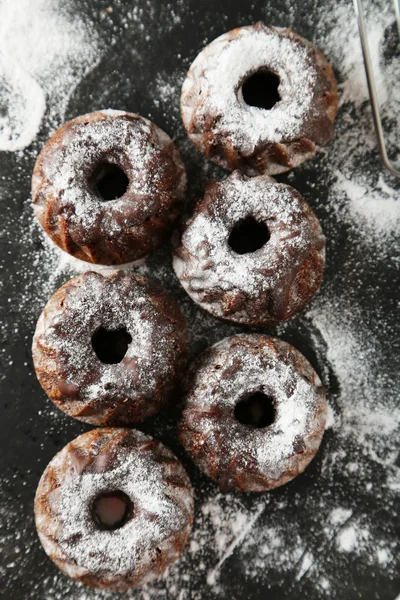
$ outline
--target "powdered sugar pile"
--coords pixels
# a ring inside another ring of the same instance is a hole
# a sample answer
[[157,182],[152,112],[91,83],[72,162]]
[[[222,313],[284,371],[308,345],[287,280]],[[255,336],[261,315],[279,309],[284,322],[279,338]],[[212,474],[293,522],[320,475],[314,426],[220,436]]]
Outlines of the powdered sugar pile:
[[2,18],[0,24],[1,51],[0,56],[0,81],[1,85],[0,102],[0,150],[13,151],[23,149],[33,141],[38,132],[48,106],[47,122],[52,126],[62,121],[70,97],[75,87],[100,59],[100,48],[97,34],[90,25],[73,12],[69,3],[61,4],[53,0],[1,0],[0,7]]

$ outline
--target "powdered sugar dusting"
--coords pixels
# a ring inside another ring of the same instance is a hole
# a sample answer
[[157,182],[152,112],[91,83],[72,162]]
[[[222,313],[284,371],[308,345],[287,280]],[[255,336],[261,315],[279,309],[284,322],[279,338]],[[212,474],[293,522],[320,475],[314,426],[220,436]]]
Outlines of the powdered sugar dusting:
[[[80,117],[74,136],[68,133],[63,137],[64,148],[59,160],[45,160],[42,171],[57,195],[62,191],[62,201],[65,206],[74,205],[74,212],[70,219],[73,227],[83,228],[82,243],[94,236],[93,231],[97,229],[99,217],[102,221],[102,228],[106,229],[109,237],[120,235],[124,225],[111,218],[109,211],[104,214],[104,204],[85,184],[83,169],[86,164],[91,165],[111,152],[114,161],[116,156],[123,162],[123,156],[128,156],[137,177],[132,178],[129,185],[132,193],[142,196],[155,194],[160,185],[161,173],[154,171],[151,178],[143,176],[154,159],[157,150],[148,143],[153,125],[147,120],[135,114],[136,122],[133,128],[130,120],[117,118],[94,121],[85,122],[84,117]],[[102,110],[106,117],[130,116],[122,111]],[[161,141],[166,145],[171,141],[167,135],[157,129]],[[117,212],[118,199],[113,207]],[[54,148],[53,153],[59,158]]]
[[[324,46],[334,67],[339,70],[342,80],[339,84],[342,115],[335,138],[329,149],[329,162],[327,176],[334,179],[329,191],[329,204],[348,222],[364,236],[372,236],[384,252],[385,241],[398,230],[400,219],[399,183],[384,170],[373,168],[380,165],[380,159],[377,153],[376,137],[368,102],[369,96],[356,20],[349,5],[339,3],[331,15],[335,27],[326,35],[326,22],[322,18],[316,32],[321,31]],[[389,2],[364,2],[367,16],[367,31],[375,81],[381,105],[381,114],[389,156],[395,163],[400,157],[399,119],[400,93],[397,83],[400,76],[400,62],[395,49],[398,42],[398,35],[395,27],[393,5]]]
[[[75,440],[61,451],[51,462],[39,488],[36,505],[36,523],[46,551],[59,559],[70,576],[79,577],[88,573],[95,573],[101,578],[102,574],[121,584],[126,576],[145,581],[152,579],[160,568],[154,558],[160,553],[167,564],[177,558],[176,535],[180,536],[183,544],[190,530],[193,501],[186,475],[171,453],[161,446],[155,445],[149,437],[131,430],[107,429],[87,433]],[[127,496],[133,504],[133,515],[123,527],[111,531],[98,529],[91,514],[92,503],[99,494],[110,490],[118,490]]]
[[[312,458],[319,447],[326,420],[326,404],[320,381],[309,365],[292,349],[282,342],[258,335],[242,335],[223,340],[206,351],[200,358],[195,370],[189,376],[183,418],[180,428],[185,447],[202,469],[217,480],[223,488],[233,488],[259,491],[281,485],[303,470]],[[258,390],[274,399],[275,419],[269,427],[256,429],[243,426],[234,416],[234,408],[241,399]]]
[[[238,148],[245,154],[251,154],[257,145],[266,140],[273,142],[282,142],[295,139],[301,135],[305,119],[310,115],[316,78],[316,71],[310,60],[308,47],[300,45],[294,46],[291,39],[279,36],[274,30],[267,31],[242,28],[235,39],[228,33],[221,36],[202,51],[193,64],[189,76],[195,80],[203,77],[205,89],[201,92],[210,100],[204,104],[204,110],[222,116],[215,132],[229,132],[233,147]],[[267,119],[264,111],[245,103],[241,92],[237,90],[238,82],[242,82],[246,75],[252,74],[266,65],[280,76],[279,92],[283,101],[277,104],[268,114]],[[184,84],[183,93],[189,90],[192,84],[189,78]],[[204,114],[197,115],[195,119],[207,118],[206,111]],[[183,116],[185,120],[186,109],[183,105]]]
[[350,310],[343,298],[339,304],[333,302],[325,295],[309,311],[309,316],[316,325],[327,343],[327,358],[341,377],[341,394],[347,401],[343,407],[341,419],[334,427],[338,429],[338,435],[344,438],[348,444],[366,448],[376,462],[387,466],[389,475],[391,470],[398,472],[393,463],[394,455],[384,451],[389,440],[396,440],[400,425],[400,409],[397,404],[398,390],[388,375],[379,372],[379,367],[375,357],[376,346],[371,338],[365,338],[362,332],[368,330],[361,314],[354,316],[354,309]]
[[[33,343],[33,354],[35,366],[46,390],[57,401],[61,398],[60,407],[90,423],[99,424],[107,422],[119,404],[130,402],[138,408],[137,418],[141,420],[156,410],[161,403],[175,378],[182,351],[178,341],[184,332],[175,330],[179,326],[170,316],[169,297],[163,297],[165,315],[154,301],[149,283],[119,272],[106,276],[89,272],[73,279],[49,301],[38,322]],[[111,331],[123,328],[131,338],[125,354],[117,364],[109,364],[98,359],[93,348],[93,334],[100,328]]]
[[[213,190],[213,200],[204,199],[186,225],[181,238],[181,243],[174,255],[174,269],[183,286],[193,299],[216,316],[244,323],[267,323],[284,318],[286,314],[292,314],[309,299],[298,294],[295,282],[297,273],[312,252],[318,255],[319,265],[315,259],[314,268],[307,273],[311,290],[321,278],[324,262],[324,239],[315,218],[291,187],[280,185],[266,175],[249,179],[235,172]],[[239,255],[229,245],[229,237],[235,226],[251,215],[257,222],[267,224],[270,240],[257,251]],[[230,296],[244,296],[246,300],[228,310]],[[275,313],[275,305],[285,304],[280,313]],[[262,302],[267,302],[272,299],[266,308]],[[310,292],[306,290],[303,294],[307,296]]]
[[[163,242],[179,213],[179,206],[182,202],[186,183],[186,175],[179,154],[168,135],[148,120],[136,114],[106,109],[83,115],[68,122],[51,137],[38,157],[32,179],[32,196],[35,213],[41,224],[54,241],[64,249],[91,262],[101,262],[116,264],[141,258]],[[124,189],[118,190],[116,197],[104,198],[98,188],[98,183],[110,167],[125,177]]]
[[[228,241],[233,225],[237,224],[249,215],[253,215],[262,222],[267,219],[279,219],[283,227],[290,228],[295,219],[295,215],[301,213],[301,206],[292,200],[289,188],[283,189],[273,184],[268,188],[260,183],[257,187],[257,180],[253,179],[247,181],[228,181],[219,205],[216,209],[217,214],[198,213],[183,235],[183,242],[188,252],[200,263],[192,266],[187,265],[187,271],[178,258],[174,258],[174,264],[178,277],[182,278],[184,286],[195,295],[205,289],[219,288],[222,292],[239,288],[251,296],[267,291],[275,286],[288,261],[286,256],[280,257],[278,269],[271,269],[271,276],[267,278],[260,277],[259,272],[264,266],[267,270],[272,266],[267,261],[268,256],[264,252],[244,254],[233,257]],[[303,249],[306,244],[305,237],[306,223],[302,222],[298,234],[288,241],[291,249]],[[205,271],[203,261],[213,260],[213,268],[207,269],[202,278],[200,273]],[[271,263],[276,256],[272,250]]]
[[237,535],[230,544],[229,544],[222,557],[213,570],[208,573],[207,580],[208,585],[215,585],[217,573],[227,559],[231,556],[234,551],[241,543],[249,533],[264,510],[264,506],[260,506],[253,517],[247,522],[246,516],[238,513],[234,526],[234,530],[236,530]]

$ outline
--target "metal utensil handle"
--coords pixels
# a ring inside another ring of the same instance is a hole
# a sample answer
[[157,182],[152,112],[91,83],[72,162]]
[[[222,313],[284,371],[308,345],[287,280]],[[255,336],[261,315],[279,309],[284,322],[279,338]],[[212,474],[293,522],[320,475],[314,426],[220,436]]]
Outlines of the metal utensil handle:
[[[368,86],[374,121],[380,152],[384,165],[390,172],[393,176],[400,177],[400,171],[391,161],[388,157],[380,112],[380,107],[376,88],[369,48],[364,14],[362,0],[354,0],[355,11],[358,21],[358,26],[361,40],[362,50]],[[398,0],[394,0],[395,12],[400,36],[400,9]]]

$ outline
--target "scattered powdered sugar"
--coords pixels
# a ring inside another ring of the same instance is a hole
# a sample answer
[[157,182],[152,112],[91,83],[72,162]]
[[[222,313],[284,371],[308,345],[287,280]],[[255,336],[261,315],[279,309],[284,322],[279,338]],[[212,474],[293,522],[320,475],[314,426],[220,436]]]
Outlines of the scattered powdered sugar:
[[353,174],[344,174],[338,170],[334,173],[337,179],[334,192],[338,198],[343,194],[348,200],[348,210],[351,217],[354,221],[359,220],[372,234],[381,235],[389,231],[396,231],[400,220],[400,203],[398,196],[392,188],[386,184],[381,174],[372,191],[370,188],[370,184],[367,178],[360,173],[355,179]]
[[[182,53],[181,29],[193,27],[199,36],[193,41],[192,56],[223,31],[261,19],[292,27],[316,43],[332,64],[338,77],[341,102],[334,141],[319,155],[289,175],[289,180],[316,208],[328,241],[327,270],[322,290],[305,314],[278,328],[278,335],[303,343],[329,392],[330,416],[320,451],[303,476],[276,491],[260,495],[222,494],[194,471],[191,475],[196,488],[196,519],[189,546],[164,578],[141,591],[128,592],[124,597],[137,600],[202,600],[213,597],[230,598],[257,594],[316,599],[373,597],[394,600],[398,592],[398,539],[395,502],[400,486],[397,458],[399,433],[397,428],[399,376],[395,358],[398,348],[391,276],[398,277],[399,183],[380,168],[356,23],[351,2],[330,0],[317,8],[313,1],[294,8],[282,2],[279,14],[271,3],[243,8],[241,15],[203,17],[194,23],[189,4],[180,1],[155,25],[156,10],[151,2],[142,3],[118,21],[121,4],[116,2],[103,19],[115,23],[114,37],[117,42],[130,27],[136,37],[160,37],[171,52]],[[7,288],[9,311],[19,308],[16,318],[0,323],[5,340],[20,332],[18,355],[5,344],[2,350],[4,378],[8,364],[30,360],[21,356],[22,344],[28,348],[35,321],[48,298],[65,279],[78,271],[76,261],[45,244],[28,206],[22,207],[18,186],[26,193],[29,174],[22,166],[14,170],[12,182],[2,179],[1,195],[6,239],[18,267]],[[25,577],[28,582],[18,596],[51,600],[108,600],[113,594],[81,588],[51,567],[40,548],[31,522],[25,518],[32,512],[31,499],[41,470],[48,460],[40,453],[40,468],[32,473],[18,473],[19,450],[12,467],[2,479],[4,501],[1,506],[3,565],[10,596],[16,597]],[[57,28],[44,28],[40,47],[46,50],[39,60],[48,65],[47,77],[34,77],[37,86],[15,66],[11,75],[4,65],[8,80],[0,95],[7,103],[8,119],[1,121],[0,141],[12,145],[33,137],[44,102],[39,88],[46,89],[49,121],[45,129],[60,125],[62,106],[70,94],[65,68],[53,73],[51,57],[58,44],[46,44]],[[393,50],[394,15],[388,2],[376,1],[367,13],[373,62],[382,102],[382,110],[391,157],[398,157],[399,63]],[[149,68],[150,105],[158,110],[172,137],[175,133],[192,169],[193,188],[199,197],[207,177],[223,175],[198,156],[184,137],[176,102],[189,60],[186,51],[170,70],[157,62],[157,75]],[[162,283],[178,298],[190,326],[192,354],[240,329],[221,324],[197,308],[180,289],[171,269],[169,252],[164,247],[139,268]],[[35,422],[45,422],[47,432],[33,447],[48,449],[53,437],[69,440],[77,434],[76,425],[48,405],[35,387],[34,409],[16,397],[15,406],[21,405],[21,423],[15,425],[15,440],[30,409],[35,415],[26,425],[35,431]],[[140,100],[132,107],[122,84],[123,74],[116,85],[113,105],[107,101],[113,79],[97,80],[84,111],[108,105],[140,110]],[[81,29],[68,30],[72,56],[88,52],[92,59],[78,64],[75,82],[103,56],[92,52],[97,43],[97,23],[77,42]],[[40,1],[8,3],[20,21],[25,7],[31,19]],[[146,54],[133,44],[132,57],[147,71]],[[21,203],[21,215],[15,220],[7,206]],[[168,424],[162,423],[154,433],[163,438]],[[57,8],[57,19],[64,19],[65,3]],[[20,494],[23,511],[11,494]],[[16,37],[25,53],[20,33]],[[122,55],[128,49],[124,39]],[[52,97],[52,85],[59,91]],[[19,251],[13,244],[18,239]]]
[[310,552],[305,552],[301,560],[298,573],[296,577],[297,581],[300,581],[303,577],[309,570],[313,563],[314,563],[315,559],[312,553]]
[[[365,100],[369,100],[360,41],[358,34],[358,26],[355,18],[349,18],[349,7],[344,4],[339,4],[332,16],[335,26],[330,35],[323,40],[324,48],[328,50],[330,62],[335,64],[335,59],[340,62],[340,71],[342,78],[340,101],[342,105],[349,102],[359,108]],[[387,83],[381,68],[381,45],[387,28],[393,21],[394,14],[388,4],[376,6],[366,4],[365,8],[369,9],[368,20],[368,40],[377,89],[381,103],[387,102],[390,87]],[[339,41],[338,32],[341,28],[344,33],[346,29],[348,42],[344,47]]]
[[1,48],[0,53],[0,150],[16,151],[27,147],[34,139],[38,132],[47,107],[48,107],[47,121],[53,126],[62,122],[69,98],[78,82],[90,71],[99,60],[101,56],[97,34],[90,25],[73,12],[69,2],[61,4],[52,0],[1,0],[0,5],[1,16],[0,29]]
[[[234,551],[242,542],[254,526],[265,508],[262,504],[249,520],[244,513],[238,512],[235,517],[235,520],[232,524],[232,532],[235,536],[233,540],[226,546],[227,539],[224,534],[220,535],[215,539],[219,548],[223,547],[223,555],[217,564],[207,575],[207,583],[211,586],[215,585],[218,572],[221,568],[226,560],[231,556]],[[207,512],[203,508],[203,512]],[[218,527],[218,520],[216,524]]]
[[176,82],[180,80],[181,74],[179,71],[171,75],[167,73],[158,73],[152,85],[152,90],[154,94],[154,103],[157,109],[162,109],[164,118],[172,121],[171,125],[175,128],[177,119],[180,119],[179,109],[180,93],[180,86],[178,86]]
[[0,150],[5,151],[15,151],[26,147],[32,142],[38,132],[45,110],[45,95],[39,84],[19,65],[14,65],[6,60],[1,56],[3,60],[0,64],[0,80],[2,91],[0,99],[1,116],[0,121]]
[[341,525],[347,521],[351,516],[352,514],[352,510],[339,507],[332,510],[328,518],[330,522],[332,525],[336,525],[340,524]]
[[[340,302],[332,302],[332,295],[327,293],[318,298],[308,312],[308,316],[319,331],[326,344],[326,358],[340,378],[342,404],[340,416],[334,426],[339,436],[345,439],[347,443],[368,451],[369,455],[377,462],[386,466],[388,475],[398,473],[394,460],[397,454],[394,447],[392,452],[387,453],[387,446],[390,439],[394,443],[397,438],[400,424],[400,408],[398,404],[398,387],[390,375],[380,371],[380,363],[377,344],[372,333],[365,335],[369,325],[364,322],[364,316],[346,305],[347,301],[342,297]],[[359,452],[357,449],[352,460],[355,461]]]
[[[376,149],[376,137],[369,102],[369,98],[357,22],[348,4],[340,3],[330,14],[334,26],[326,36],[326,22],[321,18],[315,30],[321,37],[324,50],[333,66],[339,73],[339,98],[341,107],[334,140],[325,151],[328,156],[328,175],[334,178],[329,190],[328,203],[341,214],[340,218],[345,219],[363,235],[373,236],[378,244],[384,246],[386,238],[398,230],[400,222],[400,188],[397,180],[386,172],[375,168],[381,164]],[[400,62],[398,52],[398,36],[395,25],[395,16],[392,3],[378,2],[372,3],[364,2],[367,8],[368,40],[376,85],[381,105],[381,114],[389,156],[395,161],[400,159],[400,110],[400,89],[397,83],[400,77]]]

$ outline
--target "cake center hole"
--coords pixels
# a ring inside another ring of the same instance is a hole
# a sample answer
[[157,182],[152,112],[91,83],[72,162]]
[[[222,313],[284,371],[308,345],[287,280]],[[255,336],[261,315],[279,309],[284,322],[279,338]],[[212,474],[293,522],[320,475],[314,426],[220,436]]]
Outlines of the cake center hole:
[[272,109],[281,99],[278,90],[280,79],[278,75],[268,70],[260,70],[249,77],[242,86],[242,93],[244,101],[248,105],[267,110]]
[[132,341],[132,337],[125,328],[122,328],[114,330],[108,330],[102,327],[99,327],[92,336],[92,347],[100,361],[106,364],[116,364],[121,362],[126,354],[129,345]]
[[95,172],[92,177],[92,184],[96,192],[102,201],[109,201],[117,199],[123,196],[128,188],[129,180],[125,172],[121,168],[114,164],[102,163]]
[[101,494],[95,498],[91,508],[92,516],[98,528],[105,530],[115,530],[122,527],[133,516],[133,504],[129,497],[123,492],[119,490]]
[[228,243],[232,250],[238,254],[245,254],[254,252],[264,246],[270,238],[269,232],[266,224],[262,222],[258,222],[255,218],[250,216],[237,223],[230,234]]
[[247,396],[241,400],[236,404],[234,413],[236,420],[243,424],[258,428],[266,427],[272,424],[275,419],[275,411],[273,398],[261,392],[256,392],[248,396]]

